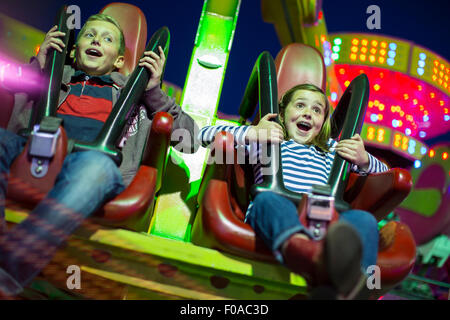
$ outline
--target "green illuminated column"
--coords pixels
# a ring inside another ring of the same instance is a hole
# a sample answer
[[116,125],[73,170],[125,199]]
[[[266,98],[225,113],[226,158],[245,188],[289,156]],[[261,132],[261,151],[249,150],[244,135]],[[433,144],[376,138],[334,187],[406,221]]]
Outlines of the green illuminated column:
[[[195,40],[194,47],[181,101],[182,109],[194,118],[199,128],[213,123],[219,100],[228,59],[232,43],[240,5],[240,0],[205,0]],[[151,234],[182,240],[189,241],[190,229],[196,210],[196,198],[201,180],[207,154],[207,149],[201,148],[196,153],[191,155],[178,152],[172,149],[170,153],[161,191],[155,205],[155,211],[150,228]]]

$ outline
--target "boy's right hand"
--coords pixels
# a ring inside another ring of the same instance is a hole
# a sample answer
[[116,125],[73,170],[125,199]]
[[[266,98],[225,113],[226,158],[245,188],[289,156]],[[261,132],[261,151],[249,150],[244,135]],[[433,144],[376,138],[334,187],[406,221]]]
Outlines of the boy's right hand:
[[270,121],[270,119],[277,117],[277,114],[267,114],[262,118],[256,126],[251,126],[246,136],[247,142],[257,142],[262,143],[266,142],[271,143],[281,143],[284,139],[284,132],[280,124],[274,121]]
[[50,50],[52,48],[62,53],[65,46],[64,42],[59,38],[65,36],[64,32],[57,31],[57,24],[50,29],[46,35],[44,40],[40,47],[39,51],[36,57],[40,65],[41,69],[43,69],[45,64],[46,57]]

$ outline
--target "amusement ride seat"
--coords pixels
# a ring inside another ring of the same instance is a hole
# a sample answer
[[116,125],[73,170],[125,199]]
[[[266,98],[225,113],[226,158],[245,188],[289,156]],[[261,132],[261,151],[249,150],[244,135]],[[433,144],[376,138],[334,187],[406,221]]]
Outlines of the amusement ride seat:
[[[56,145],[54,155],[49,162],[47,175],[41,178],[31,175],[28,153],[29,139],[23,152],[12,165],[8,182],[7,199],[7,206],[28,210],[32,209],[47,193],[51,189],[68,151],[96,150],[107,154],[119,165],[121,161],[121,151],[116,148],[116,144],[125,126],[132,109],[144,91],[150,75],[145,68],[136,66],[144,51],[151,50],[159,54],[157,47],[161,46],[167,55],[170,39],[169,30],[165,27],[156,31],[146,47],[147,33],[147,24],[145,16],[139,8],[133,5],[124,3],[111,3],[99,11],[115,18],[122,27],[126,42],[125,63],[120,72],[130,77],[98,136],[92,144],[79,141],[69,141],[62,126]],[[140,166],[133,180],[123,192],[108,202],[90,218],[104,225],[121,227],[136,231],[147,232],[153,210],[155,194],[160,189],[173,123],[172,115],[160,111],[153,118],[146,145],[143,150],[136,150],[143,154]],[[45,123],[40,121],[46,116],[54,116],[56,113],[63,68],[68,57],[66,48],[62,54],[55,50],[48,56],[45,70],[49,79],[48,90],[40,102],[34,117],[34,124]],[[74,40],[73,31],[69,31],[66,24],[67,18],[65,5],[60,11],[57,19],[58,30],[66,32],[64,39],[67,49]],[[5,107],[9,119],[13,101],[9,93],[1,89],[0,94],[10,106]],[[47,122],[54,127],[54,123]],[[6,122],[1,126],[6,126]]]
[[[314,226],[306,216],[305,199],[312,196],[295,193],[286,189],[282,180],[282,168],[276,166],[273,156],[282,151],[273,148],[269,149],[272,160],[269,169],[272,174],[263,176],[263,184],[253,186],[253,174],[249,165],[236,164],[237,154],[233,136],[229,133],[221,132],[216,135],[211,153],[212,157],[219,152],[228,161],[213,161],[207,166],[198,195],[199,208],[192,230],[192,242],[198,245],[209,247],[248,258],[272,262],[276,261],[271,252],[255,234],[252,228],[244,222],[244,217],[252,195],[268,190],[276,192],[295,202],[298,206],[299,218],[305,226],[314,230]],[[269,53],[263,52],[256,62],[244,95],[239,112],[242,125],[254,114],[255,107],[259,100],[261,118],[268,113],[278,113],[278,104],[277,97],[281,97],[287,90],[298,84],[311,83],[325,90],[326,76],[322,55],[314,48],[300,44],[290,44],[282,49],[276,58],[275,63]],[[339,211],[351,208],[369,211],[380,221],[399,204],[408,194],[412,186],[411,175],[404,169],[394,168],[386,172],[367,175],[347,174],[348,163],[336,154],[328,183],[335,202],[335,208]],[[381,274],[381,289],[374,290],[372,297],[376,297],[386,292],[406,277],[414,265],[416,253],[415,243],[409,228],[400,222],[391,221],[380,230],[380,241],[377,261]],[[369,93],[368,79],[364,74],[354,79],[345,91],[332,115],[332,138],[346,139],[360,132],[364,118]],[[325,225],[338,219],[336,209],[332,216]],[[235,159],[230,165],[228,159]]]

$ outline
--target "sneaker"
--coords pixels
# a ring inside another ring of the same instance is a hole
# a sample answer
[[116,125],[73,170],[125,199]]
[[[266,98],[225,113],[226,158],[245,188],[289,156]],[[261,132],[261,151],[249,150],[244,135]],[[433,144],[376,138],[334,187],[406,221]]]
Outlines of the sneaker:
[[[305,277],[309,285],[315,288],[322,286],[327,286],[326,295],[328,300],[332,296],[330,292],[335,291],[335,299],[348,299],[363,298],[362,292],[366,285],[366,276],[361,272],[362,245],[359,236],[354,228],[347,224],[342,222],[337,222],[332,224],[328,230],[326,237],[320,241],[309,240],[295,235],[289,239],[284,252],[284,258],[286,266],[295,272]],[[317,292],[317,296],[322,296]]]

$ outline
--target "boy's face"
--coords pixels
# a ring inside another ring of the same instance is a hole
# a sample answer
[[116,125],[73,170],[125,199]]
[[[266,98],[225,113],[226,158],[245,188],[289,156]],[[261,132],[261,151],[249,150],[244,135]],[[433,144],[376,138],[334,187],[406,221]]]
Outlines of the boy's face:
[[80,37],[76,46],[76,61],[78,69],[83,71],[90,75],[101,75],[110,74],[114,69],[123,67],[124,61],[124,57],[119,55],[120,39],[120,32],[118,28],[110,22],[104,21],[89,21]]
[[307,90],[298,90],[293,95],[291,100],[285,109],[284,116],[281,120],[283,121],[289,138],[301,144],[310,143],[319,134],[325,119],[325,110],[326,106],[323,94]]

